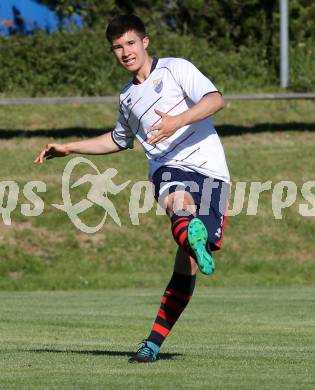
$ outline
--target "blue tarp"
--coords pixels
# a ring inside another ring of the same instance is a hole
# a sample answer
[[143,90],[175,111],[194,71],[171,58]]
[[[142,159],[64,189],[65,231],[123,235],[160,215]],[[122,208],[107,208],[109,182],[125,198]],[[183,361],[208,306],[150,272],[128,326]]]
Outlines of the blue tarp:
[[[8,35],[17,34],[30,35],[37,29],[42,29],[49,33],[57,29],[60,22],[55,12],[54,12],[47,7],[34,0],[0,0],[0,35]],[[74,15],[70,18],[68,18],[63,21],[64,25],[70,27],[72,24],[78,27],[82,27],[82,21],[78,15]]]

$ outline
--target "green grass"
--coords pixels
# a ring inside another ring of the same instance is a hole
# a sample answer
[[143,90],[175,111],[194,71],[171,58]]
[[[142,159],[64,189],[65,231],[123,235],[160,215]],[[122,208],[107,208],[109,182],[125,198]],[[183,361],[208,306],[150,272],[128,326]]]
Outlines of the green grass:
[[[16,106],[0,107],[0,130],[11,130],[34,131],[42,129],[49,130],[61,129],[65,130],[63,135],[67,135],[67,131],[74,135],[81,129],[85,129],[88,135],[88,130],[96,129],[100,130],[114,127],[117,116],[117,104],[111,104],[85,105],[75,104],[71,105]],[[217,125],[229,125],[232,131],[235,126],[245,126],[249,129],[259,125],[265,124],[265,130],[268,130],[271,124],[278,124],[278,131],[284,130],[281,125],[291,125],[291,131],[296,124],[314,124],[315,120],[315,104],[314,100],[280,100],[278,101],[226,101],[225,109],[215,115],[215,121]]]
[[175,389],[246,389],[250,390],[271,389],[313,389],[315,384],[315,342],[314,287],[286,288],[197,288],[193,300],[173,330],[161,351],[161,360],[151,365],[131,365],[126,361],[143,337],[147,335],[159,305],[161,289],[135,289],[98,291],[40,292],[0,292],[0,321],[0,388],[5,390],[18,389]]
[[[76,229],[66,214],[52,207],[52,203],[62,204],[61,191],[61,178],[63,170],[69,158],[50,161],[41,166],[35,166],[31,161],[47,142],[75,139],[84,132],[85,136],[112,127],[116,113],[113,106],[13,107],[5,110],[0,107],[0,176],[1,180],[15,180],[19,186],[18,206],[12,214],[12,225],[5,226],[0,218],[0,289],[96,289],[126,287],[158,287],[165,282],[172,269],[176,248],[170,233],[169,224],[167,217],[155,215],[155,208],[149,213],[140,216],[140,226],[132,225],[129,215],[129,199],[130,189],[135,182],[147,178],[148,165],[145,157],[137,145],[135,150],[108,156],[97,156],[89,157],[102,172],[114,166],[119,172],[115,181],[121,183],[130,179],[130,188],[112,199],[123,224],[121,229],[109,219],[102,230],[90,236]],[[210,284],[220,286],[239,286],[292,285],[313,284],[315,279],[314,243],[315,217],[304,217],[299,214],[299,204],[311,205],[301,195],[301,188],[304,182],[314,179],[315,163],[314,159],[315,135],[314,129],[315,117],[314,102],[306,101],[290,102],[228,102],[226,108],[216,116],[218,127],[224,145],[233,181],[243,181],[247,183],[246,197],[243,209],[239,215],[229,218],[222,251],[217,256],[217,271]],[[281,180],[292,180],[297,186],[298,196],[295,204],[283,211],[283,219],[275,220],[272,208],[272,189],[262,194],[256,216],[246,216],[250,182],[272,180],[272,187]],[[41,180],[47,184],[47,192],[40,195],[45,203],[44,213],[37,217],[26,217],[21,214],[21,205],[28,202],[23,193],[23,186],[30,180]],[[95,206],[81,216],[84,221],[92,226],[100,222],[102,210]],[[89,186],[82,186],[72,193],[75,202],[85,198]],[[79,177],[92,170],[82,166],[76,170],[75,176]],[[202,277],[199,283],[209,286],[209,279]],[[148,271],[152,277],[147,278]]]

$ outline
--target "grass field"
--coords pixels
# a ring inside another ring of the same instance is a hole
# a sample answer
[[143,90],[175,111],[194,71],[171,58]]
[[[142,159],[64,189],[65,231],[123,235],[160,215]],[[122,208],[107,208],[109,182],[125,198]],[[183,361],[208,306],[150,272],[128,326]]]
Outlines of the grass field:
[[[6,227],[0,218],[0,289],[89,289],[127,287],[158,287],[167,283],[173,264],[173,257],[176,249],[169,231],[169,223],[166,217],[155,215],[155,209],[140,217],[139,227],[132,225],[129,215],[129,190],[124,191],[113,199],[122,223],[121,229],[110,218],[98,233],[90,235],[80,232],[63,212],[50,205],[62,203],[61,192],[61,176],[69,158],[50,161],[41,166],[35,166],[32,162],[37,153],[50,141],[64,141],[101,133],[114,125],[116,114],[115,106],[70,106],[45,106],[0,108],[0,178],[17,182],[19,191],[17,207],[11,214],[12,224]],[[246,182],[246,195],[242,213],[229,219],[222,252],[218,256],[218,268],[214,279],[200,278],[200,283],[209,286],[267,286],[314,284],[315,278],[314,239],[315,233],[315,217],[302,217],[299,211],[299,205],[304,204],[310,209],[314,206],[300,195],[303,183],[314,180],[315,164],[314,156],[315,138],[315,103],[311,101],[281,102],[228,102],[226,107],[216,118],[218,132],[222,137],[233,182],[240,181]],[[113,166],[119,173],[115,182],[120,183],[130,179],[130,187],[137,181],[146,179],[148,169],[146,159],[137,145],[135,150],[108,156],[94,156],[90,157],[101,172]],[[45,181],[47,188],[46,193],[39,194],[44,201],[45,208],[39,217],[27,217],[21,214],[21,205],[28,202],[23,193],[24,185],[31,180]],[[275,219],[272,207],[272,195],[275,184],[284,180],[291,180],[297,186],[297,200],[292,206],[283,210],[283,219]],[[263,181],[272,181],[272,189],[261,194],[257,215],[253,216],[246,215],[250,182]],[[102,209],[94,206],[81,216],[85,223],[95,226],[100,220]],[[86,184],[72,193],[74,202],[84,199],[89,188]],[[84,167],[77,169],[75,176],[79,177],[90,170]],[[147,272],[151,273],[151,280],[146,279]]]
[[[290,102],[228,102],[226,108],[215,119],[225,149],[233,181],[244,181],[247,186],[244,206],[239,215],[229,218],[223,249],[217,256],[217,271],[211,278],[199,275],[193,300],[162,349],[161,360],[152,365],[138,366],[127,364],[128,358],[142,338],[146,337],[160,303],[160,296],[170,277],[176,248],[169,232],[169,223],[166,217],[155,215],[155,209],[141,216],[139,226],[132,225],[129,215],[129,190],[112,198],[122,222],[121,229],[109,219],[100,231],[91,235],[80,232],[63,212],[53,207],[53,203],[61,204],[61,176],[69,158],[50,161],[39,167],[31,162],[45,144],[101,134],[114,126],[116,109],[115,105],[73,106],[0,107],[0,181],[15,181],[18,186],[17,208],[10,214],[12,224],[5,226],[0,216],[0,339],[0,389],[220,389],[276,389],[315,389],[315,316],[314,312],[315,276],[314,238],[315,234],[315,218],[302,216],[298,205],[305,204],[310,210],[315,204],[301,196],[302,183],[314,180],[315,104],[309,101]],[[109,167],[118,169],[116,184],[131,179],[131,185],[147,178],[147,161],[137,145],[135,150],[108,156],[89,157],[102,173]],[[31,180],[46,182],[47,191],[39,194],[45,203],[43,213],[35,218],[22,215],[21,206],[28,201],[23,192],[24,185]],[[297,198],[293,205],[283,210],[283,219],[275,219],[272,207],[272,196],[276,183],[287,179],[297,186]],[[246,211],[252,181],[272,181],[272,189],[261,194],[257,215],[249,216]],[[82,217],[85,223],[95,226],[103,210],[94,205]],[[89,187],[85,185],[72,192],[74,202],[85,198]],[[78,178],[91,171],[83,165],[73,175]],[[2,206],[8,205],[5,194]]]
[[151,365],[131,365],[126,361],[149,330],[159,303],[160,289],[133,289],[98,291],[40,292],[0,292],[0,388],[4,390],[19,389],[192,389],[246,389],[250,390],[271,389],[280,390],[315,389],[315,340],[314,287],[285,288],[197,288],[193,300],[170,335],[161,352],[161,360]]

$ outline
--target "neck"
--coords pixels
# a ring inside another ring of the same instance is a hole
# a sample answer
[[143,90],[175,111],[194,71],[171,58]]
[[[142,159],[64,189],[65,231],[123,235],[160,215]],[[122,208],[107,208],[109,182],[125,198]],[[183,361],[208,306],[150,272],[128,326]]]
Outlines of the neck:
[[139,84],[143,82],[149,77],[152,65],[153,59],[148,55],[146,60],[144,64],[134,75],[134,82],[137,84]]

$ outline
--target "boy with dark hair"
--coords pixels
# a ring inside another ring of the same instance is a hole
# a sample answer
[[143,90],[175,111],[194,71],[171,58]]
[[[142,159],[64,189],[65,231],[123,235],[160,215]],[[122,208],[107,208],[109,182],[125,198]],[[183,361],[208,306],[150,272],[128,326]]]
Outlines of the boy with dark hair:
[[92,139],[64,144],[49,144],[34,161],[41,164],[45,158],[61,157],[72,153],[103,154],[121,151],[132,147],[135,137],[139,141],[149,161],[150,167],[150,177],[154,185],[155,198],[166,210],[171,222],[171,230],[178,247],[173,274],[162,298],[162,302],[150,333],[130,362],[153,362],[157,360],[160,347],[190,300],[194,290],[197,270],[209,276],[214,270],[215,266],[211,253],[221,247],[229,189],[229,174],[223,149],[210,117],[225,106],[222,96],[210,80],[203,75],[194,65],[184,59],[174,58],[152,58],[147,51],[149,40],[142,21],[134,15],[123,15],[115,18],[108,25],[106,35],[117,61],[133,75],[133,79],[125,85],[120,94],[119,118],[113,131]]
[[107,27],[106,32],[106,37],[110,44],[112,44],[113,40],[121,37],[125,32],[129,31],[133,31],[137,34],[139,38],[143,39],[147,35],[145,26],[141,19],[134,15],[119,15],[113,19]]

